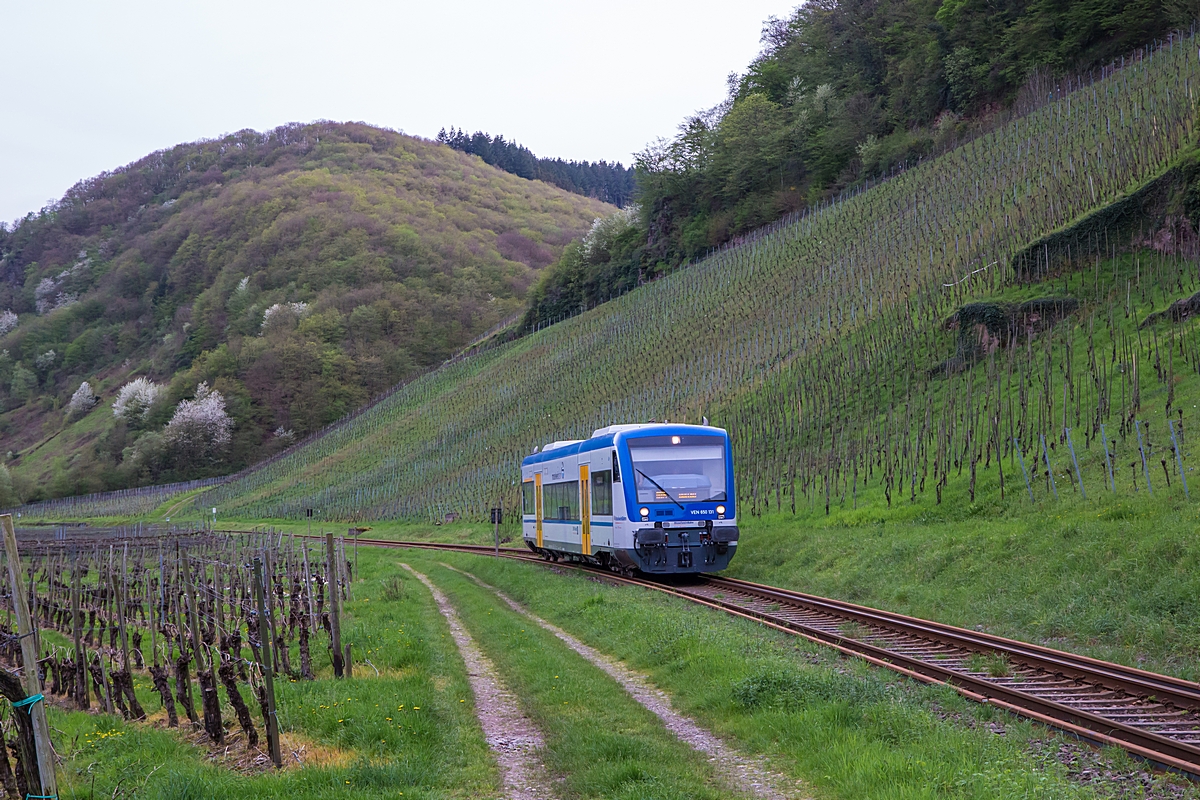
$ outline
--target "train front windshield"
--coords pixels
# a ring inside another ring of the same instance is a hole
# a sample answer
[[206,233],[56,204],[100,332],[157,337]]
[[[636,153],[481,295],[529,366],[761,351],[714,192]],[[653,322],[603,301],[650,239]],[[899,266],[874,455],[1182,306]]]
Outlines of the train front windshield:
[[661,502],[702,502],[727,500],[726,448],[725,439],[721,437],[700,435],[646,437],[627,440],[633,467],[638,503]]

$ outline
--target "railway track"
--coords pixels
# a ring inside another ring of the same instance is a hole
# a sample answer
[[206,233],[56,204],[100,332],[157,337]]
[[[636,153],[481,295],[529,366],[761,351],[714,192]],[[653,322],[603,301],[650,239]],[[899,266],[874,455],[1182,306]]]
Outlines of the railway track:
[[[803,637],[927,683],[945,683],[972,700],[997,706],[1101,744],[1118,746],[1161,767],[1200,777],[1200,684],[1027,643],[831,599],[725,577],[703,575],[688,583],[664,583],[649,579],[628,577],[565,562],[556,562],[612,583],[636,586],[673,595]],[[493,546],[359,539],[360,545],[495,554]],[[543,563],[544,559],[526,550],[500,547],[500,556]]]

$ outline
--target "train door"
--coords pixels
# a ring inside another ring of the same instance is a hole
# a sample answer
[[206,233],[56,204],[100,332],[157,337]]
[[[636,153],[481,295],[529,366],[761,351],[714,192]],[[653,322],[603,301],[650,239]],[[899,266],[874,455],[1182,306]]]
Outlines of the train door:
[[535,518],[536,546],[539,548],[543,547],[543,501],[542,476],[540,472],[534,474],[535,490]]
[[599,547],[613,547],[614,523],[612,473],[606,453],[602,459],[594,460],[589,469],[589,509],[591,516],[591,527],[594,531]]
[[591,523],[589,466],[585,464],[580,464],[579,471],[581,529],[581,551],[583,555],[588,556],[592,555],[591,546]]

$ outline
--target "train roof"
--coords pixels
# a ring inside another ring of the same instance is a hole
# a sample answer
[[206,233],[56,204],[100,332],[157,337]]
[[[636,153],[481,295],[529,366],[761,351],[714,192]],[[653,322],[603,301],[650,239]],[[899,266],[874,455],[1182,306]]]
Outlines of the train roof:
[[667,423],[640,423],[611,425],[594,431],[592,437],[586,440],[560,440],[545,445],[541,450],[523,459],[522,466],[545,462],[580,453],[611,447],[619,435],[635,431],[657,432],[664,434],[676,433],[681,434],[715,433],[726,435],[726,430],[714,426]]

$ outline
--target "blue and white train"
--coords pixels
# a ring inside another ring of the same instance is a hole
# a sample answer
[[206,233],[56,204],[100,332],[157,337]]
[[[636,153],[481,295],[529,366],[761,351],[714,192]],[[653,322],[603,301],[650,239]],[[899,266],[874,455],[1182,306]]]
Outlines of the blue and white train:
[[614,425],[595,431],[588,440],[556,441],[541,448],[522,461],[522,511],[524,540],[530,549],[548,558],[580,561],[620,571],[658,574],[710,572],[726,568],[739,543],[732,454],[727,431],[709,425],[651,424]]

